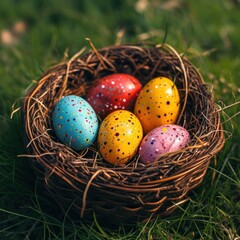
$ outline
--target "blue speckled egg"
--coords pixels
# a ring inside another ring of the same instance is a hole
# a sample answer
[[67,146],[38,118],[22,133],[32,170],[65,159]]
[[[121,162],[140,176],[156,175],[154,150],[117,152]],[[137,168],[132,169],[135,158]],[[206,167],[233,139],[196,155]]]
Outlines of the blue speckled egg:
[[91,106],[86,100],[81,97],[73,95],[69,95],[62,98],[56,105],[53,111],[52,119],[53,121],[53,127],[56,134],[59,140],[70,147],[75,150],[82,150],[93,145],[94,142],[97,136],[98,132],[99,125],[97,116],[95,112]]

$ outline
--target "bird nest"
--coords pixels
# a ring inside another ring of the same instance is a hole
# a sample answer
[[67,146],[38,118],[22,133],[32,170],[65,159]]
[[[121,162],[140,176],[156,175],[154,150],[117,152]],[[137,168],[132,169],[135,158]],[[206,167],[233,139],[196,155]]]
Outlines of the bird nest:
[[[106,47],[98,50],[94,48],[86,53],[82,50],[70,59],[47,70],[40,78],[37,85],[25,96],[23,104],[23,112],[27,146],[33,165],[40,177],[40,180],[49,191],[50,195],[65,209],[71,209],[83,219],[92,219],[94,213],[98,220],[108,221],[112,223],[130,223],[154,219],[159,216],[165,216],[170,214],[181,204],[185,202],[189,191],[199,185],[203,179],[211,160],[224,145],[224,137],[219,112],[213,100],[212,94],[199,72],[193,64],[169,45],[134,44]],[[95,83],[97,79],[112,73],[125,73],[133,75],[144,85],[155,77],[162,76],[173,79],[179,91],[181,102],[181,109],[177,123],[189,131],[191,140],[184,149],[164,155],[155,162],[145,165],[138,161],[138,153],[126,166],[113,166],[103,160],[96,145],[81,151],[75,151],[58,141],[53,129],[51,116],[55,105],[62,97],[70,94],[85,97],[90,87]]]

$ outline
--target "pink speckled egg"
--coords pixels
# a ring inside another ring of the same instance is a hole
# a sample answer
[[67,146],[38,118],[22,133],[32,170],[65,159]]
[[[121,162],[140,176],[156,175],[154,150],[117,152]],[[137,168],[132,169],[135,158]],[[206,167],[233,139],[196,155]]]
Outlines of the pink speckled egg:
[[138,79],[131,75],[123,73],[114,73],[116,74],[111,74],[103,77],[97,80],[95,84],[92,85],[87,94],[87,100],[92,107],[94,108],[95,112],[99,115],[102,120],[110,113],[116,110],[124,109],[127,110],[132,111],[137,97],[140,90],[141,90],[142,86]]
[[163,154],[176,151],[186,146],[190,139],[190,136],[188,131],[184,128],[178,125],[172,124],[166,124],[168,125],[163,125],[154,129],[147,134],[143,139],[140,145],[139,152],[141,162],[145,164],[151,163],[159,159],[161,156]]

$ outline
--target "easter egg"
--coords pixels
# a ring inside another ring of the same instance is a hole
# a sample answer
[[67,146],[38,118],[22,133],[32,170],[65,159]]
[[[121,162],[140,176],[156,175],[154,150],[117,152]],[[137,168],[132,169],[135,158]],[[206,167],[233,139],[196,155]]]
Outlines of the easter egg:
[[171,152],[176,151],[186,146],[190,139],[190,136],[188,131],[184,128],[178,125],[173,124],[169,124],[167,125],[163,125],[154,129],[147,134],[143,139],[140,145],[139,149],[140,161],[144,163],[145,164],[151,163],[159,159],[161,156],[163,154]]
[[173,81],[165,77],[157,77],[148,82],[142,89],[139,94],[136,101],[134,110],[134,114],[138,117],[142,125],[145,134],[155,128],[165,124],[174,124],[177,120],[180,108],[180,98],[178,90],[176,86]]
[[99,125],[97,116],[94,110],[86,100],[81,97],[73,95],[69,95],[64,97],[58,101],[54,108],[52,116],[53,126],[56,135],[60,141],[75,150],[82,150],[93,145],[93,143],[96,139],[98,131]]
[[134,104],[138,94],[142,87],[141,83],[133,76],[128,74],[120,73],[111,74],[99,79],[89,90],[87,96],[87,101],[89,102],[96,112],[102,119],[112,112],[119,109],[133,110]]
[[100,126],[98,136],[98,144],[99,150],[103,158],[108,162],[114,165],[123,165],[129,161],[136,153],[143,136],[143,132],[141,124],[137,117],[131,112],[126,110],[116,110],[108,115],[103,121]]

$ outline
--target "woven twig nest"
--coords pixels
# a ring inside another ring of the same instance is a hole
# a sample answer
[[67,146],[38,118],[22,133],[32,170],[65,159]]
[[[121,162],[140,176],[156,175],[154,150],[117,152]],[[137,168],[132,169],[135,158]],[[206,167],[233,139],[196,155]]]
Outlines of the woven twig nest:
[[[180,55],[170,46],[165,44],[160,46],[150,45],[124,45],[107,47],[96,51],[96,49],[84,54],[81,52],[66,62],[61,63],[47,70],[40,79],[36,87],[29,92],[25,98],[23,105],[23,111],[27,144],[33,164],[49,192],[65,209],[71,208],[84,219],[91,219],[94,213],[100,219],[116,224],[143,221],[170,214],[177,206],[186,201],[188,192],[200,184],[205,174],[211,159],[223,147],[224,141],[223,129],[221,125],[219,112],[213,100],[212,95],[199,72],[192,63]],[[144,165],[137,161],[131,161],[125,166],[114,166],[107,163],[102,159],[98,151],[97,146],[77,152],[59,142],[52,129],[51,115],[55,104],[64,96],[72,94],[85,97],[89,88],[98,78],[112,73],[128,73],[140,80],[143,85],[155,77],[164,76],[174,80],[180,94],[181,104],[181,112],[178,120],[178,124],[185,127],[190,133],[191,139],[187,147],[177,152],[166,154],[152,164]]]

